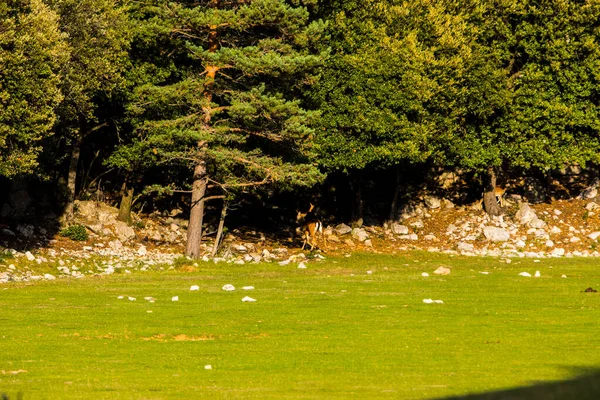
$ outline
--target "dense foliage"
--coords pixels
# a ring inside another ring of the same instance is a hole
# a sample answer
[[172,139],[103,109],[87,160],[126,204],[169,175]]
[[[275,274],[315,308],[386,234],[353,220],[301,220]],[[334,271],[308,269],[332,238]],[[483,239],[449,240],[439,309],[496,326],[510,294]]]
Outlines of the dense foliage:
[[[244,197],[266,198],[276,191],[298,191],[322,182],[327,174],[347,174],[352,177],[408,165],[457,170],[491,178],[478,183],[483,186],[494,183],[497,174],[513,169],[545,172],[575,164],[583,165],[600,161],[599,87],[600,71],[600,3],[594,1],[470,0],[464,2],[419,0],[318,1],[314,0],[190,1],[148,0],[128,3],[117,0],[13,0],[0,4],[0,175],[14,180],[20,176],[46,176],[48,169],[57,167],[69,194],[66,216],[82,185],[80,155],[91,165],[99,154],[111,155],[87,170],[99,177],[111,172],[111,191],[121,188],[129,204],[122,208],[125,222],[136,191],[150,202],[156,194],[191,193],[190,242],[199,243],[205,199],[222,198],[228,202]],[[37,159],[43,149],[52,163]],[[92,147],[97,150],[94,157],[85,151]]]

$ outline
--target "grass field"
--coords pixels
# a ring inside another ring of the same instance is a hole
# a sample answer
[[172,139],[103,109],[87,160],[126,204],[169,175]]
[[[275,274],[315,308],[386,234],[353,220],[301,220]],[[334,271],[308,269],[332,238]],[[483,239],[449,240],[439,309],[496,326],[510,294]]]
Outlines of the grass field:
[[[309,264],[307,269],[272,264],[242,265],[202,263],[198,272],[153,272],[0,286],[0,391],[10,399],[150,399],[241,398],[248,399],[407,398],[424,399],[479,393],[570,379],[596,371],[600,364],[600,293],[581,293],[588,287],[600,289],[600,260],[572,259],[514,260],[510,265],[493,259],[451,257],[426,253],[410,253],[394,256],[358,254]],[[452,273],[446,277],[430,274],[440,265],[450,266]],[[517,273],[541,271],[541,278],[523,278]],[[424,298],[441,299],[445,304],[423,304]],[[228,282],[237,288],[231,293],[220,289]],[[257,299],[253,304],[240,301],[245,295]],[[255,286],[253,291],[240,290],[245,285]],[[189,291],[190,285],[199,285],[200,291]],[[153,303],[143,299],[150,296],[157,300]]]

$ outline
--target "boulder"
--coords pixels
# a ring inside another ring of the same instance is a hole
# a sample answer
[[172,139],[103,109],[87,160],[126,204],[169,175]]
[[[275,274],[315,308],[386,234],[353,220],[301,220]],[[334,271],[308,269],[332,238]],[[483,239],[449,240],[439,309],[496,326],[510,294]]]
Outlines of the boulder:
[[351,234],[352,238],[358,240],[359,242],[363,242],[369,238],[369,236],[366,231],[362,228],[356,228],[352,229]]
[[114,230],[115,234],[121,242],[125,242],[132,239],[136,237],[135,232],[133,229],[124,222],[120,221],[118,221],[114,226]]
[[352,228],[349,226],[343,223],[337,225],[334,230],[337,235],[343,235],[348,234],[352,232]]
[[409,231],[408,227],[397,222],[393,222],[391,228],[393,233],[399,235],[405,235],[409,233]]
[[496,242],[507,242],[510,238],[510,233],[505,229],[497,227],[491,226],[486,226],[483,230],[484,236],[489,240]]
[[435,197],[430,196],[426,196],[424,199],[425,205],[430,209],[437,209],[441,207],[441,200]]
[[533,220],[538,218],[534,210],[526,203],[520,203],[519,208],[519,209],[515,215],[515,219],[522,225],[527,224]]

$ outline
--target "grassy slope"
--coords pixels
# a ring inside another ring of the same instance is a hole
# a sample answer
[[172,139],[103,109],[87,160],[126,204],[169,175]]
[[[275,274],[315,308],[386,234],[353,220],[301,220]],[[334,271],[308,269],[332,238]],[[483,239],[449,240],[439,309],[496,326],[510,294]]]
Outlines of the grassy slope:
[[[29,399],[51,398],[140,399],[192,398],[431,398],[526,385],[537,381],[568,379],[585,369],[600,366],[598,323],[600,316],[600,293],[580,293],[589,286],[600,289],[600,274],[596,260],[517,260],[509,265],[492,259],[454,258],[431,254],[417,253],[396,256],[357,255],[310,265],[306,270],[269,264],[239,266],[203,264],[201,273],[152,273],[29,284],[0,286],[0,392],[15,398],[19,392]],[[451,276],[422,278],[421,271],[432,272],[440,263],[452,267]],[[542,278],[524,278],[516,275],[521,271],[542,271]],[[235,292],[223,292],[220,286],[230,282],[238,288]],[[424,298],[442,299],[445,304],[422,304]],[[255,303],[241,303],[246,294],[259,300]],[[257,287],[252,293],[239,290],[246,284]],[[137,301],[117,300],[118,295],[137,297]],[[189,292],[192,283],[200,286],[200,292]],[[156,297],[156,303],[147,303],[145,296]],[[26,370],[14,376],[7,371]],[[180,302],[169,300],[179,294]],[[489,270],[487,277],[477,272]]]

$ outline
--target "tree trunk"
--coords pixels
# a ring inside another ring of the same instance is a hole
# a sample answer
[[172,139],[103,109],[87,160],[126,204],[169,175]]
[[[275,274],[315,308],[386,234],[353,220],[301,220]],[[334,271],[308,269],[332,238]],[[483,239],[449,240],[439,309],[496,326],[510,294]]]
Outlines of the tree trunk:
[[133,187],[128,187],[128,179],[126,178],[123,184],[122,190],[122,194],[119,211],[118,215],[117,220],[125,222],[129,225],[131,222],[131,210],[133,199],[133,195],[134,191]]
[[217,253],[219,246],[220,241],[223,233],[224,224],[228,208],[227,201],[224,200],[221,214],[218,228],[216,236],[214,243],[212,252],[211,256],[215,256]]
[[206,166],[206,162],[199,162],[194,169],[194,180],[192,186],[192,201],[188,228],[187,233],[186,255],[194,259],[200,258],[200,247],[202,235],[202,229],[204,210],[204,197],[207,185]]
[[489,178],[488,185],[484,194],[483,200],[484,208],[488,215],[493,216],[500,215],[501,211],[498,206],[496,197],[495,193],[496,181],[496,177],[495,172],[493,167],[488,167],[488,172]]
[[87,122],[85,117],[80,117],[79,122],[80,126],[73,143],[73,147],[69,167],[67,183],[67,202],[64,213],[62,217],[62,221],[63,225],[68,224],[73,219],[74,213],[74,207],[77,173],[81,149],[87,126]]
[[396,165],[395,172],[395,180],[394,193],[390,209],[389,220],[391,222],[396,221],[398,216],[398,201],[400,186],[400,167]]
[[[206,192],[208,179],[206,162],[202,154],[207,144],[205,141],[199,141],[198,146],[198,161],[195,167],[192,188],[192,200],[189,223],[187,234],[186,255],[194,259],[200,258],[200,244],[202,236],[202,228],[204,212],[204,197]],[[212,111],[212,101],[214,81],[219,67],[215,65],[205,65],[206,79],[203,93],[205,104],[203,108],[204,116],[204,124],[208,129],[210,126]],[[208,38],[208,50],[212,53],[216,52],[218,48],[218,33],[216,25],[211,25]],[[219,0],[211,0],[210,6],[214,8],[219,7]]]
[[361,227],[363,223],[363,204],[361,188],[361,177],[360,173],[356,173],[352,178],[351,183],[351,188],[354,193],[354,200],[352,210],[351,226]]

